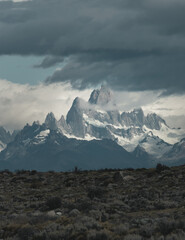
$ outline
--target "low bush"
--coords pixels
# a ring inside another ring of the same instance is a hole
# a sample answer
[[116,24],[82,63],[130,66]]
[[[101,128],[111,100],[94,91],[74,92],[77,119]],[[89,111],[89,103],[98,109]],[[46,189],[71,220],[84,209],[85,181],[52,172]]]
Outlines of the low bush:
[[100,198],[104,195],[104,191],[100,188],[99,187],[95,187],[93,188],[89,188],[88,191],[87,195],[91,200],[96,197],[96,198]]
[[61,207],[61,199],[58,197],[53,197],[49,198],[46,202],[46,206],[47,206],[49,210],[53,210]]
[[161,220],[158,227],[161,234],[162,233],[163,235],[167,235],[174,231],[176,228],[176,224],[174,220],[170,220],[165,218],[166,219]]
[[169,167],[165,165],[158,163],[156,167],[156,171],[159,173],[165,170],[169,169]]
[[22,228],[18,230],[18,235],[21,240],[33,239],[32,238],[33,236],[35,231],[33,227],[32,226],[28,224],[28,225],[23,226]]
[[93,230],[91,231],[89,231],[87,238],[89,240],[108,240],[109,238],[109,234],[104,230],[99,231]]

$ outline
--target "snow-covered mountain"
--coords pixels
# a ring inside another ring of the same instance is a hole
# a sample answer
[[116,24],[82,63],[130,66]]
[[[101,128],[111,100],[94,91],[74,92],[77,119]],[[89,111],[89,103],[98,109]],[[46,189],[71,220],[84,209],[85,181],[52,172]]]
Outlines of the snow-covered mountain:
[[171,129],[161,117],[154,113],[148,114],[146,116],[141,108],[128,112],[121,112],[116,108],[111,91],[102,85],[101,89],[95,90],[92,92],[88,102],[76,97],[65,119],[63,115],[59,121],[57,121],[52,112],[46,117],[45,124],[51,129],[60,129],[65,136],[70,137],[87,140],[97,139],[110,139],[116,142],[130,152],[132,152],[139,145],[147,152],[155,157],[160,158],[165,152],[170,150],[174,144],[181,140],[185,136],[185,132],[181,129]]
[[[86,169],[104,167],[149,167],[153,166],[158,162],[165,162],[165,164],[181,163],[185,163],[185,158],[184,143],[185,133],[184,129],[171,129],[161,117],[154,113],[145,115],[141,108],[135,109],[129,112],[120,112],[114,102],[112,92],[103,85],[100,90],[94,90],[91,94],[88,102],[76,97],[73,102],[71,107],[68,112],[66,118],[62,115],[58,121],[52,112],[47,114],[44,124],[40,124],[35,121],[32,126],[26,125],[23,130],[18,133],[13,141],[8,140],[7,142],[1,141],[4,131],[0,129],[0,147],[5,148],[0,155],[0,163],[8,168],[8,163],[13,169],[17,166],[24,168],[26,166],[35,167],[42,170],[42,164],[47,161],[46,168],[68,170],[76,165]],[[51,158],[54,162],[52,167]],[[8,143],[7,147],[3,145]],[[98,163],[102,161],[102,164]]]
[[106,86],[102,85],[101,88],[102,89],[97,89],[92,92],[89,99],[89,103],[93,104],[104,105],[109,104],[107,103],[111,102],[112,98],[112,93]]
[[49,130],[45,124],[40,125],[38,122],[34,122],[33,125],[26,125],[16,136],[13,142],[9,143],[6,149],[0,153],[0,169],[4,169],[7,168],[12,170],[21,169],[36,169],[42,171],[54,170],[59,171],[65,171],[72,170],[76,166],[81,169],[89,169],[114,168],[141,167],[145,165],[143,161],[139,161],[136,157],[124,149],[115,142],[107,139],[99,140],[86,141],[73,138],[68,138],[62,134],[60,130]]
[[0,152],[6,148],[7,144],[13,140],[16,134],[16,131],[12,133],[11,135],[9,131],[6,131],[1,125],[0,130]]
[[173,146],[169,151],[165,152],[161,158],[161,162],[167,163],[169,165],[177,165],[184,164],[185,162],[185,138],[183,139],[179,142],[173,145]]
[[163,154],[172,149],[172,145],[159,138],[158,136],[153,135],[153,133],[151,132],[149,132],[144,139],[139,142],[138,146],[142,147],[146,152],[150,154],[156,158],[159,158],[163,156]]

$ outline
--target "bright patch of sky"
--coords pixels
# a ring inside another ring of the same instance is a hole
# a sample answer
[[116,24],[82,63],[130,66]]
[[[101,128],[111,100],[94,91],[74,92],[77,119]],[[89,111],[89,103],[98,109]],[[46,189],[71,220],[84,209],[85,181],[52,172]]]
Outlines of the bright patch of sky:
[[38,84],[42,82],[50,75],[55,71],[57,67],[61,67],[58,65],[45,69],[39,68],[35,68],[34,65],[38,64],[42,61],[44,57],[30,56],[23,56],[25,57],[19,56],[0,56],[0,79],[6,79],[14,83],[24,84],[29,83],[30,85],[34,85]]

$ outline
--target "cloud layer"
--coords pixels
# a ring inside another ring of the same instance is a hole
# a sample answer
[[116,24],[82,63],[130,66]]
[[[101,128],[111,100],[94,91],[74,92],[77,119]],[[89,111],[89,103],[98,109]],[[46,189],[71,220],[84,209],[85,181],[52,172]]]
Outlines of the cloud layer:
[[54,73],[46,81],[47,83],[60,82],[70,82],[74,88],[84,89],[88,87],[95,86],[103,82],[107,82],[112,88],[132,91],[153,90],[163,89],[168,93],[181,93],[185,91],[185,29],[184,25],[185,19],[185,0],[140,0],[136,1],[124,0],[103,0],[99,1],[79,0],[34,0],[25,2],[0,1],[0,54],[41,55],[46,55],[46,60],[36,67],[47,67],[52,66],[58,62],[62,62],[62,68]]
[[[79,96],[85,100],[89,100],[88,99],[92,90],[93,89],[80,91],[72,89],[70,84],[58,83],[48,85],[42,84],[34,86],[13,83],[6,80],[0,80],[0,111],[1,115],[0,120],[0,126],[3,126],[10,130],[20,129],[27,123],[31,124],[33,121],[38,120],[42,123],[46,117],[47,113],[52,111],[55,115],[57,119],[66,114],[70,107],[75,97]],[[142,106],[146,113],[151,112],[155,112],[170,121],[171,126],[179,127],[180,126],[185,128],[185,123],[184,118],[185,107],[183,103],[185,100],[185,96],[176,96],[178,97],[170,96],[158,99],[160,92],[150,91],[142,92],[122,92],[118,91],[113,93],[114,101],[117,105],[119,110],[126,111]]]
[[82,92],[77,90],[73,90],[69,84],[53,84],[47,86],[43,84],[33,86],[22,84],[17,84],[4,80],[0,80],[0,111],[1,115],[0,120],[0,126],[3,126],[11,130],[20,129],[27,123],[31,124],[34,121],[40,120],[39,121],[43,122],[47,114],[52,111],[59,120],[62,114],[66,114],[70,107],[74,98],[78,95],[85,99],[89,98],[90,90],[86,90]]

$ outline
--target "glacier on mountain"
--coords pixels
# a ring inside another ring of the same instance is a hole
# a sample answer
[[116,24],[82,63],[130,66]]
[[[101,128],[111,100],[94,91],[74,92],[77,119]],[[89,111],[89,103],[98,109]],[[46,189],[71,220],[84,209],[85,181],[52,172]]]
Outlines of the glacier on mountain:
[[[185,135],[182,129],[171,129],[162,118],[156,114],[152,113],[145,115],[141,107],[129,112],[120,112],[112,102],[112,97],[113,95],[109,89],[102,85],[101,89],[95,90],[92,92],[88,102],[83,101],[85,100],[76,97],[65,119],[63,115],[59,121],[57,121],[52,113],[48,114],[45,121],[46,126],[50,129],[59,129],[66,136],[72,138],[83,139],[88,141],[94,139],[103,139],[107,138],[117,142],[120,145],[128,151],[132,152],[139,145],[147,152],[152,155],[159,158],[167,151],[171,149],[172,145],[181,140]],[[113,106],[113,108],[108,108]]]
[[[47,114],[44,124],[40,125],[38,122],[34,122],[32,126],[26,125],[22,131],[16,135],[14,142],[9,144],[10,140],[7,133],[2,129],[0,129],[0,150],[3,150],[8,143],[7,148],[1,155],[3,160],[11,159],[18,154],[20,157],[27,156],[32,159],[31,155],[28,155],[28,150],[37,148],[38,154],[41,154],[41,149],[50,146],[53,152],[55,148],[60,152],[65,141],[65,148],[60,154],[66,158],[75,159],[75,153],[80,158],[80,152],[70,148],[67,144],[75,143],[74,139],[83,146],[83,154],[87,154],[86,141],[91,147],[93,141],[100,141],[97,146],[101,147],[103,152],[104,147],[101,143],[101,141],[108,139],[111,142],[106,142],[106,146],[110,143],[114,142],[119,145],[135,158],[139,161],[145,161],[139,166],[152,166],[157,162],[169,161],[172,163],[183,162],[182,158],[185,154],[184,149],[184,141],[181,142],[181,139],[185,138],[185,130],[170,128],[162,118],[156,114],[152,113],[145,115],[141,107],[128,112],[121,112],[115,105],[112,92],[103,85],[101,88],[93,91],[90,96],[88,102],[76,97],[73,102],[71,107],[68,112],[66,118],[62,115],[58,121],[52,112]],[[7,143],[1,140],[7,138]]]

